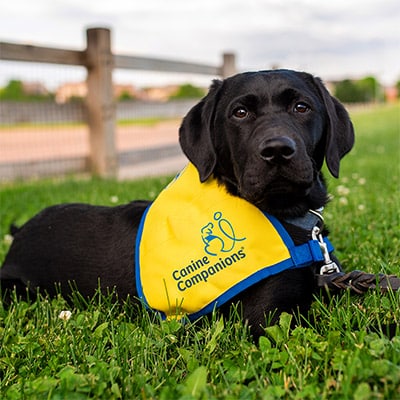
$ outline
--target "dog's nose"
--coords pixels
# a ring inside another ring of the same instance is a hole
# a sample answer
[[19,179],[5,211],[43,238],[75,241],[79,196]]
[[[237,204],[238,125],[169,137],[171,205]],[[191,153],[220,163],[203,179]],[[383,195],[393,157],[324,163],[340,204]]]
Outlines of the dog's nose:
[[296,144],[291,138],[287,137],[276,137],[274,138],[268,139],[261,144],[259,148],[260,152],[260,155],[262,159],[271,163],[282,163],[288,161],[293,158],[296,152]]

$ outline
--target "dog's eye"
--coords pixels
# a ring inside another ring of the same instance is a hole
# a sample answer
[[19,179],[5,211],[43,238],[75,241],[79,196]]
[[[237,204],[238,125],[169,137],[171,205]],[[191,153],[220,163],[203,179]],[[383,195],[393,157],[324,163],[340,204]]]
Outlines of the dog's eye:
[[239,107],[233,110],[233,116],[239,119],[242,119],[247,117],[248,115],[248,111],[243,107]]
[[305,113],[309,111],[310,111],[310,106],[307,104],[303,102],[299,102],[295,104],[294,108],[294,112],[301,113]]

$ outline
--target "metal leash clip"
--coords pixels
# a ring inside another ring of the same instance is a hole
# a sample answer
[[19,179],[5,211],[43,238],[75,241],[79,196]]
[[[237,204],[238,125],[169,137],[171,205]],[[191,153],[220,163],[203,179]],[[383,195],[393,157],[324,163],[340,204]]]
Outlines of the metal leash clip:
[[335,262],[331,260],[327,246],[327,245],[324,241],[321,233],[321,229],[317,226],[315,226],[312,231],[312,239],[318,241],[318,243],[324,258],[324,264],[321,268],[320,271],[320,275],[329,274],[336,272],[340,272],[339,268]]

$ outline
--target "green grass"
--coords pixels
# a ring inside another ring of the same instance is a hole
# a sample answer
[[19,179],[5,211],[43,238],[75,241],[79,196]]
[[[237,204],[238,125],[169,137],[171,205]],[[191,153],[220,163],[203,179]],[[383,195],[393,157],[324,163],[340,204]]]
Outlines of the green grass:
[[[61,298],[52,299],[40,298],[34,302],[14,301],[8,310],[0,306],[0,397],[8,399],[83,399],[90,398],[119,399],[280,399],[400,399],[400,329],[391,340],[384,334],[386,322],[400,325],[400,294],[372,292],[364,296],[353,296],[347,293],[332,299],[316,298],[310,313],[313,324],[304,323],[295,329],[290,329],[290,316],[284,313],[278,325],[267,328],[265,336],[255,345],[249,338],[247,329],[235,312],[229,320],[223,320],[217,313],[194,324],[161,321],[128,303],[121,305],[115,304],[110,296],[97,295],[89,303],[77,296],[72,308]],[[343,160],[340,180],[328,179],[330,191],[334,197],[324,213],[331,232],[330,238],[347,270],[359,269],[371,272],[381,271],[400,275],[399,205],[400,153],[399,105],[352,114],[357,134],[356,148]],[[70,179],[50,180],[4,185],[0,187],[0,263],[4,258],[8,245],[8,226],[11,222],[22,223],[44,207],[54,203],[79,201],[110,205],[125,202],[135,198],[153,198],[169,180],[164,178],[133,182]],[[67,322],[57,317],[62,310],[72,310],[72,316]]]

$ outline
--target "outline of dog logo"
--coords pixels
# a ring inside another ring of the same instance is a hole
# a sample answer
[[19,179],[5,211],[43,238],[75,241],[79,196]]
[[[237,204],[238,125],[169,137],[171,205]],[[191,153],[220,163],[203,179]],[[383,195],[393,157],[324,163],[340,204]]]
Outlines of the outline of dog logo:
[[222,212],[218,211],[214,213],[213,218],[215,222],[210,222],[201,228],[201,236],[202,240],[205,245],[204,249],[206,253],[212,256],[215,256],[220,253],[226,253],[231,251],[234,249],[236,242],[244,241],[247,238],[237,238],[232,224],[226,219],[222,217]]

